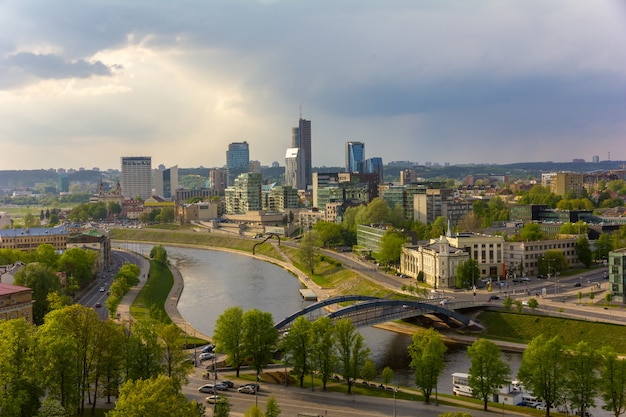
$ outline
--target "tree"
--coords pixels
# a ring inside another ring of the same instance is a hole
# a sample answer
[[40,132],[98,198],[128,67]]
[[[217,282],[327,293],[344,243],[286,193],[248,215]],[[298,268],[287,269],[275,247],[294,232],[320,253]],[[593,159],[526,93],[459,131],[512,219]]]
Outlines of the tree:
[[56,270],[58,260],[60,256],[57,253],[56,249],[50,244],[45,244],[38,246],[35,252],[35,258],[37,262],[41,263],[46,265],[53,270]]
[[265,417],[279,417],[281,413],[281,410],[275,397],[270,395],[267,400],[266,405]]
[[229,401],[227,397],[220,397],[217,401],[214,408],[213,416],[216,417],[229,417],[231,409],[231,406]]
[[376,224],[387,223],[391,220],[391,210],[387,201],[380,197],[375,197],[367,206],[368,223]]
[[388,229],[383,235],[381,239],[381,251],[376,254],[376,258],[382,263],[388,267],[391,264],[398,264],[402,250],[402,245],[406,243],[407,239],[403,233],[394,229]]
[[160,218],[160,222],[163,223],[171,223],[173,222],[175,218],[175,214],[174,209],[173,207],[164,207],[161,209]]
[[519,234],[520,238],[524,241],[537,241],[542,239],[544,235],[540,228],[540,225],[535,223],[528,223],[522,227]]
[[259,406],[255,404],[252,404],[249,409],[244,412],[244,417],[264,417],[264,414]]
[[159,342],[163,350],[164,356],[163,362],[164,374],[172,380],[179,390],[187,381],[187,376],[193,368],[193,364],[185,360],[187,356],[183,340],[181,337],[181,329],[175,324],[159,324],[155,326],[159,337]]
[[590,267],[592,263],[592,254],[589,243],[588,238],[584,235],[579,236],[579,237],[575,247],[575,250],[579,260],[584,264],[586,268]]
[[147,415],[165,417],[186,417],[195,416],[200,417],[204,415],[205,411],[204,406],[193,401],[190,402],[180,391],[175,388],[175,383],[170,379],[161,375],[155,378],[134,380],[129,380],[125,382],[120,391],[119,398],[116,403],[115,409],[107,413],[107,417],[142,417]]
[[150,258],[164,266],[168,266],[168,261],[167,252],[163,246],[161,245],[157,245],[152,248],[150,254]]
[[572,405],[580,412],[580,415],[585,416],[589,408],[595,405],[595,398],[598,392],[598,385],[600,381],[597,371],[597,369],[600,364],[600,357],[598,353],[588,345],[585,341],[581,341],[570,351],[567,358],[566,377],[566,388],[567,396]]
[[471,365],[469,371],[469,385],[472,391],[472,396],[482,400],[484,409],[486,412],[489,398],[498,393],[499,386],[504,384],[508,381],[511,370],[509,365],[502,360],[500,350],[496,344],[486,339],[477,339],[468,349],[467,354],[471,361]]
[[528,300],[528,305],[533,311],[537,309],[539,306],[539,304],[536,298],[532,298]]
[[335,334],[331,320],[327,316],[322,316],[313,322],[311,328],[312,362],[312,367],[316,370],[318,375],[322,379],[323,390],[326,390],[326,385],[335,369],[337,359],[334,348],[335,346]]
[[237,305],[226,309],[217,319],[214,331],[213,338],[216,345],[215,350],[227,354],[226,363],[236,370],[236,376],[239,377],[240,369],[244,359],[243,344],[243,309]]
[[315,267],[319,260],[320,243],[316,232],[306,232],[300,241],[300,243],[297,255],[300,261],[310,270],[311,274],[314,274]]
[[262,312],[257,309],[246,311],[243,316],[243,335],[242,340],[243,350],[250,359],[250,365],[256,372],[257,377],[261,373],[262,369],[272,360],[272,355],[278,339],[278,333],[274,326],[274,321],[271,313],[267,312]]
[[361,369],[360,374],[361,378],[365,381],[369,382],[374,380],[376,378],[377,374],[376,363],[375,365],[374,361],[368,358],[369,359],[366,359]]
[[52,269],[44,264],[36,262],[28,264],[22,268],[15,274],[14,284],[30,288],[33,290],[33,299],[38,301],[33,304],[33,324],[43,324],[44,316],[49,312],[50,308],[48,301],[48,295],[55,292],[60,291],[62,287],[59,278]]
[[562,398],[565,391],[565,372],[566,364],[564,356],[564,347],[560,338],[556,336],[548,340],[544,335],[540,335],[532,339],[527,348],[522,355],[522,359],[518,373],[518,379],[521,380],[526,389],[532,393],[538,399],[546,403],[546,416],[550,416],[550,409],[558,405]]
[[345,318],[338,321],[335,326],[336,346],[339,364],[344,378],[348,384],[348,393],[350,394],[351,390],[356,378],[360,374],[360,370],[370,353],[369,349],[365,346],[363,336],[357,332],[354,326],[349,318]]
[[65,251],[61,256],[58,263],[61,270],[65,271],[68,277],[68,280],[72,279],[80,288],[84,288],[94,278],[94,267],[98,254],[94,251],[89,251],[77,248],[73,248]]
[[596,262],[608,258],[608,253],[615,249],[614,242],[610,234],[602,233],[598,238],[595,243],[596,251]]
[[618,357],[617,353],[611,347],[603,347],[600,353],[601,358],[600,377],[598,388],[604,403],[603,409],[613,413],[615,417],[618,417],[626,411],[626,360]]
[[122,208],[120,204],[116,202],[112,201],[108,203],[108,210],[109,214],[114,216],[118,215],[122,212]]
[[436,388],[439,378],[445,367],[445,360],[444,356],[447,348],[443,342],[439,333],[435,330],[431,328],[420,332],[413,335],[412,342],[408,347],[409,355],[411,358],[410,366],[415,372],[415,383],[418,388],[422,390],[426,403],[429,403],[432,390]]
[[477,280],[479,280],[481,271],[476,260],[469,258],[468,260],[461,262],[458,266],[456,270],[456,284],[457,288],[470,288],[475,286]]
[[386,387],[390,384],[393,379],[394,375],[394,371],[388,366],[387,366],[382,370],[381,374],[382,382]]
[[326,247],[339,244],[342,242],[343,232],[341,225],[337,223],[333,222],[322,221],[318,221],[313,225],[313,230],[317,235],[323,247]]
[[291,329],[284,340],[283,346],[288,362],[292,367],[292,372],[295,372],[298,376],[300,387],[304,387],[304,378],[309,370],[311,359],[311,352],[313,348],[310,342],[311,336],[311,324],[305,316],[300,316],[295,320]]
[[506,311],[510,311],[513,304],[513,299],[509,296],[508,296],[504,299],[503,304],[503,306]]

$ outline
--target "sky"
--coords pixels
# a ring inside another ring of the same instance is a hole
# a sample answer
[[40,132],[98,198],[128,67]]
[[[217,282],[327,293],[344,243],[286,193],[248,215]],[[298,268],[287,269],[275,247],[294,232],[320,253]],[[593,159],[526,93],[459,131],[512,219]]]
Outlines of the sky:
[[574,158],[626,160],[626,2],[621,0],[216,0],[4,0],[0,2],[0,170],[66,168],[120,168],[121,156],[152,156],[152,166],[223,167],[229,142],[248,141],[251,159],[269,165],[276,160],[283,167],[286,149],[291,147],[291,131],[301,117],[312,121],[312,166],[343,166],[346,141],[364,141],[366,158],[382,156],[384,163],[395,161],[467,163],[568,162]]

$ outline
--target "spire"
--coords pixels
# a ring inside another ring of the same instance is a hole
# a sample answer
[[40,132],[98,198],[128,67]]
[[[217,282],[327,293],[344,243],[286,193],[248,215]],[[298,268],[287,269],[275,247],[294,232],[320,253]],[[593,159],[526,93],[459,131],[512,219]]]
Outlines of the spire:
[[446,236],[449,237],[454,237],[453,233],[452,232],[451,222],[449,218],[448,217],[447,224],[447,231]]

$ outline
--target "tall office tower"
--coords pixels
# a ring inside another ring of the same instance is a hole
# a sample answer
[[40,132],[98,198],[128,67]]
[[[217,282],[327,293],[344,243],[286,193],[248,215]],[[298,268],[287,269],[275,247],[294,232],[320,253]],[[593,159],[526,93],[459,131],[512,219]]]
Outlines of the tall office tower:
[[145,201],[152,196],[152,187],[151,182],[152,176],[151,161],[151,157],[121,157],[121,181],[122,195],[127,199],[139,197]]
[[168,199],[173,199],[176,195],[176,190],[178,187],[178,166],[174,166],[167,169],[162,165],[160,165],[158,170],[154,171],[153,179],[155,194]]
[[302,151],[303,162],[304,166],[306,186],[312,185],[312,167],[311,144],[311,121],[300,118],[299,121],[299,126],[292,128],[292,139],[291,148],[300,148]]
[[285,161],[285,185],[290,186],[297,190],[304,190],[306,187],[306,183],[304,161],[302,149],[298,148],[290,148],[286,150]]
[[363,142],[353,142],[351,141],[346,143],[346,151],[345,155],[346,161],[346,172],[357,172],[364,173],[365,151]]
[[251,160],[249,163],[249,170],[248,172],[252,173],[256,173],[260,174],[261,172],[261,162],[257,160]]
[[229,186],[233,185],[235,180],[240,174],[249,172],[249,149],[248,144],[245,140],[244,142],[236,142],[229,144],[228,151],[226,152],[226,156],[227,164],[226,162],[227,178],[227,185]]
[[384,176],[383,175],[383,163],[382,158],[378,157],[374,157],[372,158],[366,159],[365,164],[365,173],[372,174],[377,174],[379,179],[379,183],[383,183]]

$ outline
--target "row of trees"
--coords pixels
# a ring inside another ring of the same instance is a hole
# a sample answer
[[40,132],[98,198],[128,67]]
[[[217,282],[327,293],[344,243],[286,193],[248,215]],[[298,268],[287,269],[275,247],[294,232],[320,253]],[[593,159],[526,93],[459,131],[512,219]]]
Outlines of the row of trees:
[[[618,417],[626,411],[626,359],[619,357],[612,348],[605,347],[598,351],[591,348],[584,340],[571,347],[565,346],[560,337],[547,338],[542,334],[533,339],[523,353],[522,360],[517,376],[524,388],[539,400],[546,404],[546,416],[550,416],[550,410],[560,406],[585,416],[588,409],[595,406],[595,400],[598,396],[603,400],[602,408]],[[511,381],[511,368],[502,358],[500,350],[496,344],[486,339],[477,339],[468,349],[467,354],[470,360],[469,383],[473,397],[480,399],[486,411],[488,403],[497,394],[502,386],[509,385]],[[439,377],[444,370],[446,346],[437,331],[430,329],[415,334],[408,349],[411,360],[410,366],[415,370],[415,382],[428,403],[432,392],[437,386]]]
[[[119,391],[128,393],[130,403],[133,398],[130,394],[139,384],[151,384],[152,396],[166,389],[169,395],[159,399],[159,406],[180,408],[179,416],[202,416],[204,411],[203,406],[187,401],[181,391],[193,366],[183,349],[183,339],[179,328],[173,324],[167,325],[142,321],[120,324],[110,321],[101,321],[93,309],[78,305],[73,305],[53,310],[45,316],[44,325],[31,327],[23,318],[0,322],[0,407],[3,416],[48,416],[41,408],[41,399],[45,392],[47,398],[46,409],[61,409],[65,415],[84,415],[89,405],[95,410],[98,398],[106,397],[108,403]],[[120,411],[111,415],[127,415],[121,411],[132,404],[118,401],[116,406]],[[156,409],[153,415],[162,415]]]

